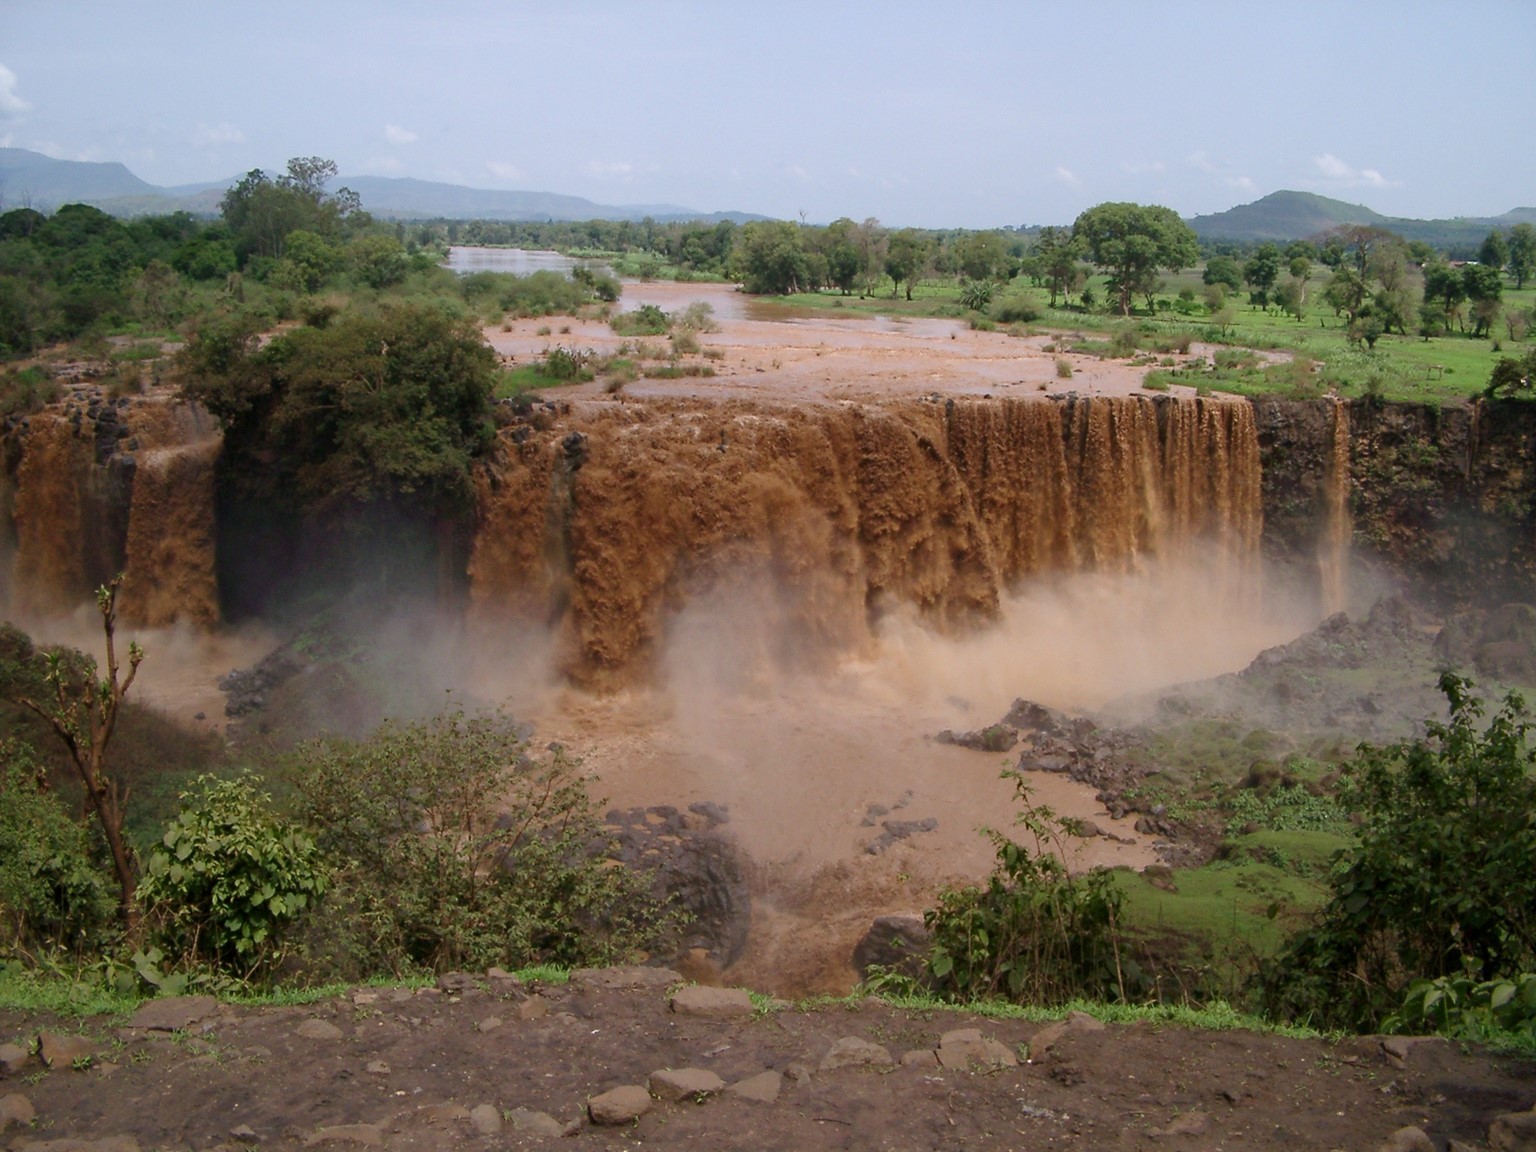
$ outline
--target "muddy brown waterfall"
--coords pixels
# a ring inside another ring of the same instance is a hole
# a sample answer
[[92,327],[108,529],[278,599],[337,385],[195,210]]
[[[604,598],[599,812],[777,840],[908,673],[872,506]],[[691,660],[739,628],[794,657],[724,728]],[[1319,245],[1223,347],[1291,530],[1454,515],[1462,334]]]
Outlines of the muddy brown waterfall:
[[1348,594],[1348,565],[1349,545],[1353,527],[1349,503],[1351,477],[1349,408],[1346,402],[1338,400],[1333,403],[1333,422],[1331,448],[1324,477],[1324,528],[1320,538],[1318,558],[1322,604],[1325,615],[1345,610]]
[[737,401],[703,405],[679,400],[605,406],[509,434],[480,485],[480,524],[469,571],[476,611],[530,616],[557,627],[565,674],[592,687],[612,686],[645,673],[663,638],[669,614],[693,597],[746,580],[779,617],[774,633],[781,657],[802,659],[867,643],[875,617],[887,606],[910,604],[938,628],[961,629],[993,619],[1005,591],[1034,574],[1087,570],[1129,572],[1200,545],[1214,546],[1236,587],[1253,576],[1262,524],[1257,437],[1248,403],[1201,399],[1072,397],[1064,400],[980,401],[902,400],[884,404],[790,407]]

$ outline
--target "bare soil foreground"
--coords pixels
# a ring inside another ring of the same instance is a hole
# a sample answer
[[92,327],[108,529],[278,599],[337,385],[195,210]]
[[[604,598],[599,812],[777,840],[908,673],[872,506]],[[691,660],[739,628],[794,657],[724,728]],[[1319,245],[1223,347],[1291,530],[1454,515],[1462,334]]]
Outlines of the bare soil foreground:
[[[680,986],[664,969],[616,969],[577,973],[568,986],[540,987],[505,978],[444,977],[434,989],[360,989],[343,998],[300,1007],[236,1009],[199,996],[149,1002],[130,1020],[97,1018],[76,1026],[11,1012],[0,1014],[0,1070],[0,1137],[13,1152],[238,1148],[500,1149],[550,1146],[730,1149],[1224,1149],[1529,1148],[1506,1138],[1536,1121],[1498,1118],[1536,1106],[1536,1066],[1431,1040],[1356,1038],[1332,1042],[1151,1024],[1108,1025],[1079,1014],[1048,1024],[894,1008],[874,1000],[755,1012],[743,992]],[[1428,1137],[1419,1141],[1399,1131],[1411,1125]],[[42,1032],[41,1053],[22,1055]]]

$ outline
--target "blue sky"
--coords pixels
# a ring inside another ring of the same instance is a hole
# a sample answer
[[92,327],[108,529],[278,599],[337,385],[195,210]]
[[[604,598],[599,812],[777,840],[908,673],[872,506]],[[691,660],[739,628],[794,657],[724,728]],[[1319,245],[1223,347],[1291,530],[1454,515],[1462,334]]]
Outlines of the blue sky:
[[1108,199],[1167,204],[1185,215],[1221,210],[1281,188],[1307,189],[1404,216],[1492,215],[1535,202],[1536,1],[1496,0],[1292,3],[1079,0],[1075,3],[730,3],[567,0],[563,3],[309,0],[302,2],[0,0],[0,142],[71,159],[120,160],[145,180],[166,185],[214,180],[310,154],[333,157],[343,171],[575,194],[605,203],[671,203],[708,211],[736,209],[821,223],[843,215],[930,227],[1070,222],[1083,208]]

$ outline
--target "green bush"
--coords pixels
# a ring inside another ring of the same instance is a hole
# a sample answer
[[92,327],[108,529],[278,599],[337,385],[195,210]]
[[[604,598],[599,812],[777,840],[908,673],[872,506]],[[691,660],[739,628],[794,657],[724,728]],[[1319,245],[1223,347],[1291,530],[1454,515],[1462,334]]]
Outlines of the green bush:
[[1041,1005],[1061,1004],[1076,998],[1125,999],[1125,979],[1134,976],[1129,960],[1121,961],[1119,924],[1123,894],[1104,869],[1073,877],[1059,858],[1066,838],[1083,832],[1074,822],[1056,817],[1049,809],[1031,805],[1022,775],[1007,770],[1023,808],[1014,825],[1029,834],[1033,847],[1022,845],[1000,831],[985,830],[996,851],[996,865],[985,886],[947,887],[924,917],[933,937],[928,976],[936,992],[958,1001],[994,996]]
[[1536,1043],[1536,973],[1527,973],[1478,983],[1464,976],[1417,981],[1409,988],[1400,1011],[1385,1020],[1382,1027],[1385,1032],[1437,1033],[1459,1039],[1484,1042],[1508,1035]]
[[1009,296],[996,301],[991,310],[992,319],[1001,324],[1030,324],[1039,320],[1042,314],[1038,301],[1028,296]]
[[542,762],[529,756],[522,734],[505,717],[450,712],[416,724],[386,723],[363,743],[330,738],[301,747],[290,774],[298,802],[332,870],[332,885],[310,937],[310,959],[324,977],[349,977],[408,969],[601,963],[625,958],[674,929],[673,921],[648,894],[648,877],[606,860],[607,841],[574,763],[558,751]]
[[61,394],[60,386],[41,368],[34,366],[19,371],[7,372],[0,380],[0,418],[26,416],[57,400]]
[[1469,681],[1448,672],[1439,681],[1450,705],[1449,723],[1429,722],[1425,738],[1380,748],[1363,745],[1342,781],[1340,799],[1362,819],[1359,846],[1336,861],[1330,898],[1315,924],[1295,937],[1277,960],[1259,974],[1258,989],[1271,1016],[1367,1030],[1398,1009],[1415,981],[1462,977],[1477,981],[1501,980],[1536,968],[1536,752],[1529,744],[1523,701],[1512,692],[1484,731],[1475,727],[1484,710]]
[[325,880],[315,842],[296,826],[280,818],[271,807],[271,799],[248,778],[224,780],[202,775],[182,797],[182,810],[150,856],[137,894],[152,932],[174,961],[196,965],[202,963],[245,976],[272,969],[280,959],[283,932],[325,889]]
[[111,924],[115,907],[103,867],[92,859],[89,827],[71,819],[56,796],[39,788],[40,770],[29,747],[9,740],[0,742],[0,955],[32,954],[57,949],[88,950],[100,945],[102,932]]
[[662,335],[669,331],[671,322],[666,313],[654,304],[644,304],[632,311],[619,313],[611,318],[610,325],[614,332],[624,336]]

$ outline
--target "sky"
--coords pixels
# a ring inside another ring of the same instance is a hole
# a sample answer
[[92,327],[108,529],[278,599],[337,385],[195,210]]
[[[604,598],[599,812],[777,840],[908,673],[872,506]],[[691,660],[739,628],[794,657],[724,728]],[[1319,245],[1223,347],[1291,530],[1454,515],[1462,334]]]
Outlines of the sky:
[[1109,199],[1164,204],[1186,216],[1223,210],[1284,188],[1312,191],[1404,217],[1485,216],[1536,203],[1536,0],[1297,0],[1004,2],[603,0],[412,0],[194,0],[0,0],[0,143],[67,159],[116,160],[158,186],[221,180],[305,154],[334,158],[343,175],[407,176],[479,187],[557,192],[609,204],[673,204],[708,212],[737,210],[821,224],[842,216],[932,228],[1070,223],[1081,210]]

